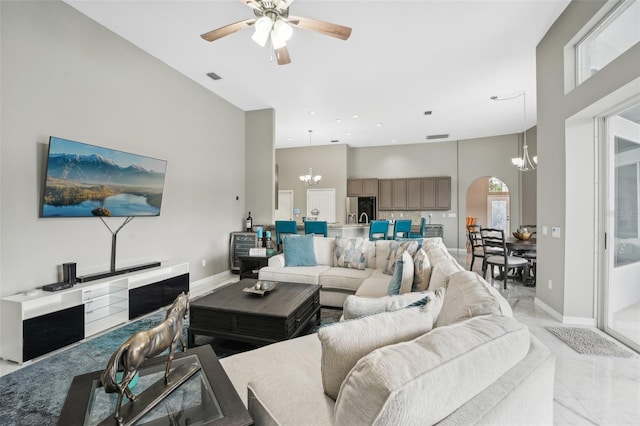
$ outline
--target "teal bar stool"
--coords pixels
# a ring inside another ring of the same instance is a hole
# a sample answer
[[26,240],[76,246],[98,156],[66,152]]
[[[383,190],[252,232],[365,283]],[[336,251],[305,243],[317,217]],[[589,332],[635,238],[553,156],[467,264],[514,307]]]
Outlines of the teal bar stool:
[[328,235],[328,226],[326,221],[312,221],[306,220],[304,226],[305,234],[309,234],[322,235],[326,238]]
[[297,221],[275,221],[276,243],[279,251],[282,249],[282,234],[297,234]]
[[403,219],[401,220],[395,220],[393,234],[389,239],[408,238],[411,230],[411,225],[412,221]]
[[424,238],[424,234],[426,226],[426,218],[421,218],[421,219],[419,232],[415,233],[411,232],[409,234],[409,238]]
[[375,220],[370,222],[369,240],[373,241],[378,240],[386,240],[388,237],[389,221],[385,220]]

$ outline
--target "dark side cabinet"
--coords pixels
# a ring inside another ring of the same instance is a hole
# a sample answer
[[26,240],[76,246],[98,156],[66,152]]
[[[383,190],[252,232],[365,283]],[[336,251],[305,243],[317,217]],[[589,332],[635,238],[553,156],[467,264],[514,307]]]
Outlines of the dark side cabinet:
[[129,290],[129,319],[133,319],[158,309],[164,306],[170,305],[177,296],[184,291],[186,294],[189,290],[189,273],[184,274],[151,284]]
[[32,318],[23,321],[23,361],[27,361],[74,343],[84,339],[85,330],[84,305],[79,305],[73,307]]

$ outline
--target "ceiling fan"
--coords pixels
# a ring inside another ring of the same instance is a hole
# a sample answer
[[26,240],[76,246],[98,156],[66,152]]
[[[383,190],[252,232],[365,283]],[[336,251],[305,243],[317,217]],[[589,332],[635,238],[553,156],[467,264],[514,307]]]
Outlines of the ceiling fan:
[[264,47],[269,37],[276,56],[278,65],[283,65],[291,62],[290,56],[285,43],[292,37],[293,30],[291,26],[302,28],[344,40],[348,39],[351,34],[352,28],[317,20],[289,15],[289,7],[293,0],[239,0],[253,9],[255,17],[224,26],[200,35],[203,39],[211,42],[244,29],[255,26],[255,31],[252,38],[257,44]]

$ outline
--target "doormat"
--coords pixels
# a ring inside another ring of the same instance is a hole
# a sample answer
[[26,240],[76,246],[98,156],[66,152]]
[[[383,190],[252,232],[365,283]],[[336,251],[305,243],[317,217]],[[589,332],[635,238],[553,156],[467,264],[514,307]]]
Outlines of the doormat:
[[613,341],[604,337],[592,330],[587,328],[571,327],[546,327],[546,329],[555,335],[579,353],[589,355],[620,357],[629,358],[635,355],[617,344]]

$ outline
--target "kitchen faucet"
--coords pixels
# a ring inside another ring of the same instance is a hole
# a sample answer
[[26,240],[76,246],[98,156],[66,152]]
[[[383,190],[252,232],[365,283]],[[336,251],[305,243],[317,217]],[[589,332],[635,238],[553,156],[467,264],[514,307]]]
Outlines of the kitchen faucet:
[[362,212],[359,218],[359,222],[362,222],[362,217],[364,216],[366,220],[365,221],[364,223],[369,223],[369,219],[367,214],[365,213],[367,212]]

